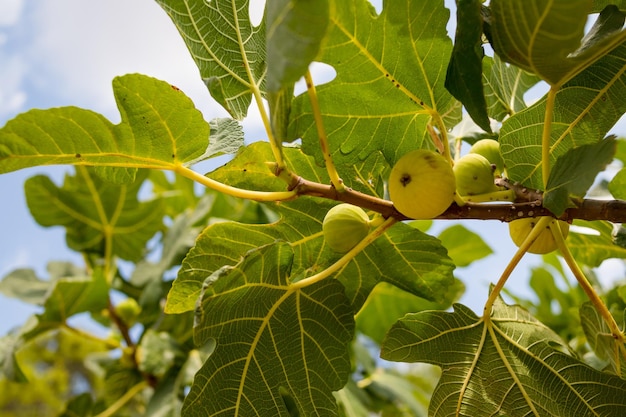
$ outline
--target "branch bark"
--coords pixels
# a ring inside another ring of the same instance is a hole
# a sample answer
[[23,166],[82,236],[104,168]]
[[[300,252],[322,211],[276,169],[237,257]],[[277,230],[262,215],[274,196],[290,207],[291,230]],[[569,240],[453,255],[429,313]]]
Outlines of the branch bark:
[[[542,207],[541,194],[537,192],[520,190],[518,197],[514,203],[468,203],[462,207],[454,203],[436,219],[464,219],[497,220],[507,222],[526,217],[550,216],[557,217],[547,209]],[[321,184],[298,177],[292,184],[292,189],[296,189],[299,196],[312,196],[330,199],[348,203],[380,213],[385,217],[394,217],[399,220],[406,220],[410,219],[396,210],[391,201],[382,199],[353,190],[347,187],[340,192],[330,185]],[[605,220],[616,223],[626,223],[626,201],[620,200],[609,200],[584,199],[575,202],[576,206],[568,209],[558,219],[570,222],[576,219],[589,220]],[[530,202],[529,198],[538,198]]]

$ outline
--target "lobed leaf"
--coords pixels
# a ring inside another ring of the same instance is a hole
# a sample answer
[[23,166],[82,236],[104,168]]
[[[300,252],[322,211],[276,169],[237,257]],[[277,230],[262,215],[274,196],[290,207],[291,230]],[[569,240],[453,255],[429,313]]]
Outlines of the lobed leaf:
[[233,118],[240,120],[246,116],[254,91],[263,90],[266,71],[265,40],[265,18],[257,28],[253,26],[249,17],[249,0],[157,0],[176,26],[200,71],[201,76],[213,98],[225,108]]
[[495,0],[490,3],[491,16],[489,24],[490,40],[495,51],[502,59],[537,75],[552,85],[561,82],[569,71],[578,63],[568,56],[579,48],[584,31],[587,16],[591,8],[591,0],[575,0],[546,2],[542,0],[530,0],[522,2],[514,0]]
[[199,306],[195,338],[199,345],[215,340],[216,348],[197,374],[183,408],[183,416],[207,416],[228,414],[234,416],[263,415],[289,416],[295,413],[301,415],[331,415],[337,407],[332,391],[340,389],[346,382],[350,372],[349,345],[353,331],[352,311],[344,295],[342,286],[334,280],[326,280],[303,289],[295,289],[289,285],[293,254],[288,244],[276,243],[251,251],[234,267],[223,269],[215,280],[207,282]]
[[199,158],[208,145],[209,127],[190,99],[179,90],[162,81],[139,74],[131,74],[113,79],[114,94],[123,121],[115,126],[100,114],[74,107],[66,107],[43,110],[31,110],[16,117],[0,129],[0,174],[32,166],[63,164],[97,166],[99,175],[111,181],[120,182],[129,182],[133,180],[137,168],[173,169],[179,165],[189,164]]
[[95,252],[103,256],[107,253],[129,260],[139,260],[142,256],[147,241],[162,228],[163,208],[159,200],[139,202],[138,193],[148,172],[143,171],[133,183],[119,185],[103,181],[95,174],[93,168],[79,167],[75,176],[66,176],[63,186],[58,188],[47,176],[41,175],[29,178],[25,185],[26,200],[34,219],[41,225],[47,227],[60,225],[66,228],[66,239],[69,247],[80,252]]
[[[562,87],[556,94],[550,140],[550,163],[552,167],[557,158],[573,148],[599,142],[626,111],[626,102],[622,99],[626,92],[626,43],[621,43]],[[532,106],[514,115],[503,122],[500,132],[501,151],[509,178],[531,188],[544,189],[541,173],[541,145],[546,106],[546,99],[544,98]]]
[[431,363],[442,368],[442,375],[431,400],[429,415],[442,416],[532,415],[537,416],[614,416],[626,413],[626,381],[612,375],[596,371],[568,354],[567,346],[550,329],[533,318],[528,312],[517,306],[509,306],[499,299],[495,304],[489,320],[477,317],[465,305],[455,305],[454,312],[431,311],[407,315],[392,327],[383,344],[381,356],[387,360]]
[[[320,106],[329,142],[331,156],[337,166],[348,166],[362,161],[373,152],[381,151],[390,166],[409,150],[433,146],[424,142],[427,125],[439,120],[449,112],[459,115],[455,100],[444,87],[445,71],[452,47],[446,28],[449,12],[439,0],[415,1],[385,2],[382,13],[378,16],[369,2],[365,0],[335,2],[323,50],[318,60],[333,66],[337,75],[332,81],[317,88]],[[305,153],[314,156],[320,165],[323,160],[308,97],[304,93],[295,99],[291,114],[290,139],[302,138],[302,148]]]

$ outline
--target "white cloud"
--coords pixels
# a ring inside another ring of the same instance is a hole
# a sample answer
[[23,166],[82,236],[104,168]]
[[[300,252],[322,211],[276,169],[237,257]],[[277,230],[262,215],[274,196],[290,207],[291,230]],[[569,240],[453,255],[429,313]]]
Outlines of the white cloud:
[[23,8],[24,3],[23,0],[2,0],[0,3],[0,27],[5,26],[12,26],[18,21]]
[[17,57],[4,57],[0,50],[0,60],[4,63],[0,68],[0,80],[2,80],[2,87],[0,90],[0,121],[5,114],[15,114],[21,109],[26,101],[27,96],[25,91],[20,87],[23,79],[23,61]]
[[[38,100],[42,95],[49,106],[76,105],[100,112],[114,121],[120,120],[111,89],[111,81],[115,76],[137,72],[163,79],[180,88],[191,98],[207,119],[227,116],[226,112],[212,100],[182,39],[168,16],[153,0],[129,1],[122,0],[57,0],[53,1],[36,0],[27,3],[18,26],[21,30],[18,36],[2,36],[4,43],[0,42],[0,78],[5,86],[9,80],[12,88],[0,90],[0,119],[17,106],[22,105],[25,97],[23,89],[29,92],[28,107],[42,107]],[[7,63],[21,66],[19,71],[9,71]]]

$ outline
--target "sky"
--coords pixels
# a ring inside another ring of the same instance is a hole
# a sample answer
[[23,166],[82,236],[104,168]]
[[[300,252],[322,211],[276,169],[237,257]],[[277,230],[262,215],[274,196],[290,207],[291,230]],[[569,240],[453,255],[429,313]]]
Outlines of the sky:
[[[190,97],[208,120],[218,117],[227,117],[227,113],[213,101],[203,83],[182,39],[164,11],[152,0],[0,0],[0,127],[18,114],[32,108],[45,108],[73,105],[99,112],[117,124],[120,118],[112,95],[111,82],[114,77],[128,73],[143,73],[166,81],[178,87]],[[40,228],[32,219],[25,203],[23,184],[28,177],[38,174],[46,174],[59,184],[68,168],[64,167],[40,167],[0,175],[0,190],[3,200],[0,205],[0,278],[16,268],[33,267],[41,278],[47,277],[45,266],[50,260],[66,260],[82,265],[81,257],[65,248],[64,228]],[[496,253],[488,258],[457,272],[469,288],[462,301],[477,311],[486,298],[488,283],[495,281],[515,248],[509,240],[506,224],[475,221],[462,223],[483,235]],[[11,328],[24,322],[28,316],[38,310],[18,301],[0,295],[0,336]],[[244,122],[247,141],[253,141],[265,137],[257,111],[253,106],[250,110],[251,117]],[[538,257],[530,256],[512,277],[515,288],[524,288],[530,265],[538,263]],[[251,0],[250,7],[254,19],[258,17],[263,6],[262,0]],[[607,280],[613,279],[623,272],[620,266],[613,265],[607,268]],[[438,231],[451,223],[439,222]],[[449,7],[454,0],[445,0]]]

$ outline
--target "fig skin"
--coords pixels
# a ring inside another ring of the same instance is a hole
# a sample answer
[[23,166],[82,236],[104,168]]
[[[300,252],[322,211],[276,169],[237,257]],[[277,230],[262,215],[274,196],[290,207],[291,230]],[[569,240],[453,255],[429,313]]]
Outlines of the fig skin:
[[463,156],[455,163],[453,170],[455,175],[458,194],[462,196],[472,196],[491,192],[498,190],[494,183],[494,169],[490,162],[483,156],[475,153],[471,153]]
[[346,203],[342,203],[333,207],[327,212],[322,225],[325,241],[332,250],[339,253],[346,253],[364,238],[368,234],[370,222],[369,218],[362,208]]
[[[524,218],[509,222],[509,232],[512,239],[516,246],[520,246],[539,220],[539,218]],[[553,220],[549,225],[537,238],[533,243],[528,250],[529,253],[538,254],[547,254],[557,249],[557,244],[551,231],[550,227],[556,224],[557,220]],[[564,238],[566,238],[569,232],[569,224],[564,221],[558,220]]]
[[389,196],[396,209],[405,216],[415,219],[432,219],[443,213],[455,199],[456,191],[456,185],[454,173],[450,164],[444,157],[437,153],[426,149],[420,149],[409,152],[401,157],[392,168],[388,183]]
[[504,174],[504,161],[500,153],[500,146],[498,141],[490,139],[481,139],[472,145],[468,153],[473,153],[481,155],[487,159],[489,163],[495,165],[496,167],[494,174],[498,176]]

